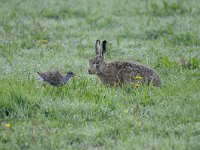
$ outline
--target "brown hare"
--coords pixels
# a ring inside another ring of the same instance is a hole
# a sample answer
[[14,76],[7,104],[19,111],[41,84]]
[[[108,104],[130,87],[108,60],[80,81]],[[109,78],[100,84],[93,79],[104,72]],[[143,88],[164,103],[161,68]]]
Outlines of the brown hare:
[[160,87],[161,85],[160,77],[158,75],[155,71],[147,67],[135,62],[121,61],[115,61],[108,63],[105,62],[105,58],[106,48],[107,41],[105,39],[101,44],[99,39],[98,41],[97,39],[95,47],[96,56],[94,59],[90,59],[89,62],[89,68],[88,70],[89,74],[96,74],[100,78],[103,83],[111,86],[118,85],[122,86],[121,85],[132,82],[136,82],[138,77],[140,78],[140,81],[143,85],[143,83],[147,83],[149,85],[152,81],[152,85]]

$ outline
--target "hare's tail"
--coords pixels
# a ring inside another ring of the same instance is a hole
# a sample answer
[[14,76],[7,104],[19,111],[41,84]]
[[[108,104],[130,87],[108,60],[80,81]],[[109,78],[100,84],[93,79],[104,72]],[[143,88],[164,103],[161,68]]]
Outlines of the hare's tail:
[[154,73],[154,76],[152,82],[154,86],[162,87],[161,86],[161,81],[159,75],[156,73]]

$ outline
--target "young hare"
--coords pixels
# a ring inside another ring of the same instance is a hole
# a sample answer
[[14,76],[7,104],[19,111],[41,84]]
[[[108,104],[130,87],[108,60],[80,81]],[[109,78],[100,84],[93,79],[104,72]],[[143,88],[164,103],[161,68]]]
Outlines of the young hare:
[[97,75],[101,80],[104,84],[107,84],[111,86],[118,85],[120,85],[132,82],[137,82],[138,78],[139,78],[141,83],[146,83],[149,85],[152,81],[152,85],[160,87],[161,85],[160,77],[158,75],[155,71],[147,67],[142,65],[135,62],[121,61],[116,61],[108,63],[105,62],[105,58],[106,46],[107,42],[105,39],[101,44],[99,39],[98,41],[97,39],[95,47],[96,56],[94,59],[90,59],[89,61],[89,65],[90,65],[88,70],[89,74],[97,74]]

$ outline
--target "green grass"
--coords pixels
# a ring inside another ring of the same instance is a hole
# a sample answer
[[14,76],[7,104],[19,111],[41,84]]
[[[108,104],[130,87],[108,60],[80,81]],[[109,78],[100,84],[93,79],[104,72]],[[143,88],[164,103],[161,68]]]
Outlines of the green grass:
[[[200,0],[169,1],[165,0],[140,1],[124,0],[96,1],[88,0],[66,1],[62,0],[56,1],[41,1],[31,0],[27,1],[1,0],[0,11],[0,118],[1,125],[0,130],[0,149],[138,149],[164,149],[178,149],[182,150],[193,149],[200,149],[200,74],[200,10]],[[136,61],[155,69],[160,74],[162,81],[162,88],[144,86],[137,89],[130,85],[122,88],[112,88],[104,86],[97,77],[88,74],[88,59],[95,57],[94,44],[97,38],[109,41],[106,58],[108,62],[115,60],[123,60]],[[53,89],[51,86],[44,86],[36,80],[38,71],[45,71],[55,69],[60,70],[63,74],[70,70],[79,76],[71,80],[66,86]],[[5,129],[5,123],[11,123],[11,128]]]

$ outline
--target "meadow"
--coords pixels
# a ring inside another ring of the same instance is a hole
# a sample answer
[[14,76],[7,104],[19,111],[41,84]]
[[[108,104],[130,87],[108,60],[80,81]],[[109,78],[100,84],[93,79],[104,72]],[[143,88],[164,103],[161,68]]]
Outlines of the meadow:
[[[165,150],[169,149],[182,150],[200,150],[200,45],[200,0],[194,0],[99,0],[95,1],[91,0],[55,0],[0,0],[0,121],[0,149],[4,150],[11,149],[49,149],[108,149]],[[95,51],[94,44],[97,39],[108,40],[106,58],[107,62],[118,60],[135,61],[153,68],[160,75],[163,87],[143,86],[136,88],[132,85],[121,87],[106,87],[96,76],[88,74],[88,60],[95,57]],[[46,71],[48,70],[58,70],[64,74],[71,69],[76,75],[67,85],[53,89],[50,85],[45,86],[37,80],[37,71]]]

